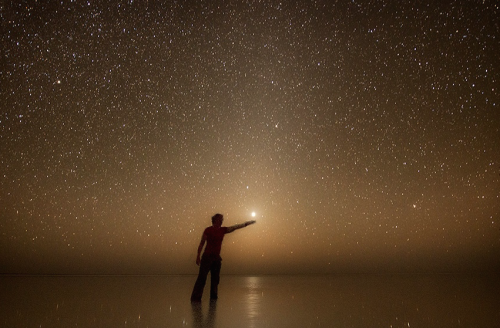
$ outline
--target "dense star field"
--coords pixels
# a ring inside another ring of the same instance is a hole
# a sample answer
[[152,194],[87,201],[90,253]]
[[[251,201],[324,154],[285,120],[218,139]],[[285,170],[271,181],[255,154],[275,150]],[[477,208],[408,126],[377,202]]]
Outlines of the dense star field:
[[213,213],[224,213],[225,226],[244,222],[255,212],[256,224],[226,236],[223,246],[223,273],[289,273],[459,271],[500,269],[500,219],[499,4],[495,1],[416,2],[412,1],[169,1],[165,3],[114,1],[7,1],[1,5],[2,33],[0,144],[0,264],[2,273],[196,273],[196,247]]

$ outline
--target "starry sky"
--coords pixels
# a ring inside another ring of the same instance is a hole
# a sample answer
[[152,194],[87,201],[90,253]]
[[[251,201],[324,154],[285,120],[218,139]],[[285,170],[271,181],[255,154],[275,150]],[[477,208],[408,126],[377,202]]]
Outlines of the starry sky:
[[499,4],[495,1],[165,1],[104,1],[5,1],[1,6],[0,217],[0,264],[2,273],[152,274],[197,273],[196,251],[202,232],[216,212],[224,214],[225,226],[245,222],[255,212],[256,224],[227,235],[222,248],[223,273],[441,272],[500,269],[500,219]]

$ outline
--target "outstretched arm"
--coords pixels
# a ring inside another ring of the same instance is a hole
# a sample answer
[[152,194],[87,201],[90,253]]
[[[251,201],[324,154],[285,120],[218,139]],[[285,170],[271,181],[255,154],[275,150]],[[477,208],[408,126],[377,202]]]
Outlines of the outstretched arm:
[[201,252],[207,239],[207,237],[205,233],[203,233],[199,246],[197,252],[196,264],[199,265],[200,265],[201,259]]
[[252,224],[256,223],[256,221],[254,220],[250,221],[247,221],[244,223],[231,226],[227,228],[227,233],[233,232],[235,230],[240,229]]

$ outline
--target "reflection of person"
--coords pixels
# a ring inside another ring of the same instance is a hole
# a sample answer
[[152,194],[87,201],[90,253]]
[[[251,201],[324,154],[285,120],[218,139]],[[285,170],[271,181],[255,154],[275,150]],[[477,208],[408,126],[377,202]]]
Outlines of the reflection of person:
[[211,301],[209,305],[208,313],[204,317],[202,310],[201,302],[192,302],[193,325],[194,328],[211,328],[215,327],[216,317],[216,307],[217,301]]
[[[194,286],[190,301],[201,301],[202,295],[209,271],[211,275],[211,280],[210,299],[215,300],[218,296],[218,289],[221,261],[220,253],[223,239],[225,234],[245,227],[256,222],[254,220],[228,227],[222,227],[223,218],[223,214],[215,214],[212,218],[212,226],[206,228],[202,236],[198,249],[196,261],[196,264],[200,266],[198,277]],[[207,244],[202,257],[200,258],[201,252],[206,242]]]

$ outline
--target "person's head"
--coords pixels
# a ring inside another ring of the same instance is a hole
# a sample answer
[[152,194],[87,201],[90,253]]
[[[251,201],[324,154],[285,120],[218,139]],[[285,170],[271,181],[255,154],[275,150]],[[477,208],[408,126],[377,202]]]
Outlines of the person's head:
[[223,221],[223,215],[218,213],[213,216],[212,217],[212,225],[215,226],[221,226]]

